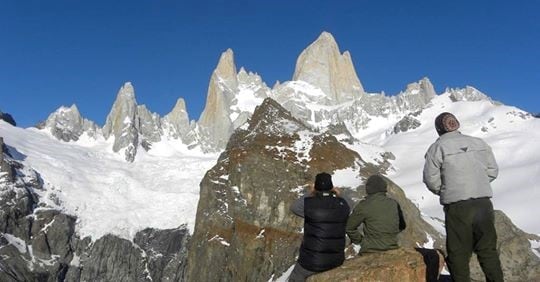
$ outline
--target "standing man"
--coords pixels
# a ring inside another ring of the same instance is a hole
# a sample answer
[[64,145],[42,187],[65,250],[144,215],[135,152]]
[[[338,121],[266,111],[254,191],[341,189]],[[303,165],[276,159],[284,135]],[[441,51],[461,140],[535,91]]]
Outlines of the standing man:
[[462,134],[458,131],[460,124],[456,117],[452,113],[444,112],[435,118],[435,127],[440,137],[430,147],[425,156],[425,164],[423,174],[423,180],[429,190],[440,197],[440,202],[444,207],[447,238],[448,265],[453,281],[470,281],[469,261],[473,251],[477,254],[478,259],[487,281],[503,281],[503,275],[498,253],[496,248],[497,238],[494,222],[493,206],[491,201],[492,191],[490,184],[498,175],[498,168],[491,148],[481,139]]
[[345,258],[344,252],[345,246],[345,227],[350,211],[349,206],[344,198],[340,197],[339,190],[333,187],[331,175],[323,172],[316,175],[315,183],[310,192],[297,200],[290,207],[291,211],[296,215],[304,218],[304,234],[299,254],[299,258],[288,280],[292,282],[303,281],[308,277],[314,274],[332,269],[341,265]]

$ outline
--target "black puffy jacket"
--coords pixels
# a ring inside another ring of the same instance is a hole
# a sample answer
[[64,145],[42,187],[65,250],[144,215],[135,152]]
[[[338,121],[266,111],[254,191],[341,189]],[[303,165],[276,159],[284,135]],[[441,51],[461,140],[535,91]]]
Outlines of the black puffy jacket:
[[325,271],[341,265],[344,261],[345,235],[345,229],[350,210],[349,206],[345,200],[329,192],[317,192],[316,196],[304,198],[304,236],[300,251],[298,262],[301,266],[310,271],[319,272]]

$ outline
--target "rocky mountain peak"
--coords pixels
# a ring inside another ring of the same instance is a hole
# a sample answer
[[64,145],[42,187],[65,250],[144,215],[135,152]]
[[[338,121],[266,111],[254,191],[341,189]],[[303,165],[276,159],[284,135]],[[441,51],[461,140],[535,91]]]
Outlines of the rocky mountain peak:
[[73,141],[77,141],[82,134],[86,132],[90,137],[94,137],[98,128],[93,122],[83,118],[80,113],[79,110],[75,104],[70,107],[61,106],[54,113],[50,114],[46,121],[37,126],[39,129],[48,129],[55,138],[66,142]]
[[131,83],[132,82],[125,82],[124,84],[119,91],[118,94],[117,100],[122,98],[123,99],[135,99],[135,92],[134,88]]
[[105,126],[103,128],[103,135],[107,140],[112,134],[115,138],[113,148],[113,152],[119,152],[120,150],[124,150],[126,160],[133,161],[136,153],[139,142],[138,138],[137,121],[136,121],[138,109],[134,89],[130,82],[126,82],[120,89],[117,95],[117,97],[107,118]]
[[215,70],[212,75],[209,83],[206,104],[204,109],[198,121],[197,134],[202,141],[203,150],[209,151],[225,147],[228,137],[232,134],[233,128],[233,122],[229,114],[231,102],[238,91],[238,84],[236,68],[234,61],[234,55],[232,49],[227,49],[221,56]]
[[[221,55],[215,70],[214,69],[214,74],[218,77],[225,81],[229,82],[230,84],[234,81],[236,81],[237,71],[234,59],[234,54],[233,50],[229,48],[224,52]],[[233,85],[229,85],[232,89]]]
[[333,104],[338,104],[360,97],[364,92],[363,87],[357,75],[349,52],[345,52],[344,54],[340,54],[339,48],[333,36],[327,32],[323,32],[320,36],[301,53],[297,60],[295,71],[293,76],[293,80],[301,80],[309,83],[321,89],[327,96],[333,100]]

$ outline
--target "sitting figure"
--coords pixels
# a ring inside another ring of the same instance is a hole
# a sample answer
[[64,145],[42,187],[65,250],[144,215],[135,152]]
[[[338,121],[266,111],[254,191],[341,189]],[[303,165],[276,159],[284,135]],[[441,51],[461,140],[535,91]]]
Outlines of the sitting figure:
[[315,186],[311,186],[311,191],[302,197],[293,202],[290,209],[296,215],[304,218],[304,234],[302,243],[300,249],[298,260],[288,280],[289,281],[305,281],[306,278],[314,274],[325,271],[340,266],[343,262],[345,258],[344,252],[345,246],[345,227],[350,211],[349,205],[345,199],[341,197],[338,189],[334,188],[330,174],[326,173],[320,173],[316,175]]
[[[406,226],[400,206],[394,199],[387,197],[387,182],[381,175],[371,175],[366,182],[366,188],[367,196],[357,204],[347,222],[346,228],[346,232],[353,244],[360,244],[361,249],[359,254],[395,249],[399,248],[397,236]],[[364,225],[360,228],[364,230],[359,230],[360,224]]]

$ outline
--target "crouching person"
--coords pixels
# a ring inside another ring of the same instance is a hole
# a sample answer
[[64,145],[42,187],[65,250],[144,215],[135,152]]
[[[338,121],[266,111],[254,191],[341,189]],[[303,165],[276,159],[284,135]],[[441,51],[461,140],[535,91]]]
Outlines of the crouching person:
[[[382,251],[399,248],[397,236],[406,226],[400,206],[394,199],[387,197],[387,184],[385,179],[379,175],[371,175],[366,182],[366,188],[367,196],[357,204],[347,222],[346,228],[346,232],[353,244],[360,244],[361,249],[359,254]],[[363,223],[363,228],[359,228]]]
[[310,192],[295,201],[291,206],[291,211],[297,215],[304,218],[304,234],[302,243],[300,249],[298,260],[288,280],[289,281],[305,281],[307,277],[317,273],[323,272],[339,266],[342,264],[345,258],[344,252],[345,244],[345,228],[350,209],[345,199],[340,196],[339,190],[333,187],[331,175],[325,173],[321,173],[316,176],[315,183]]

